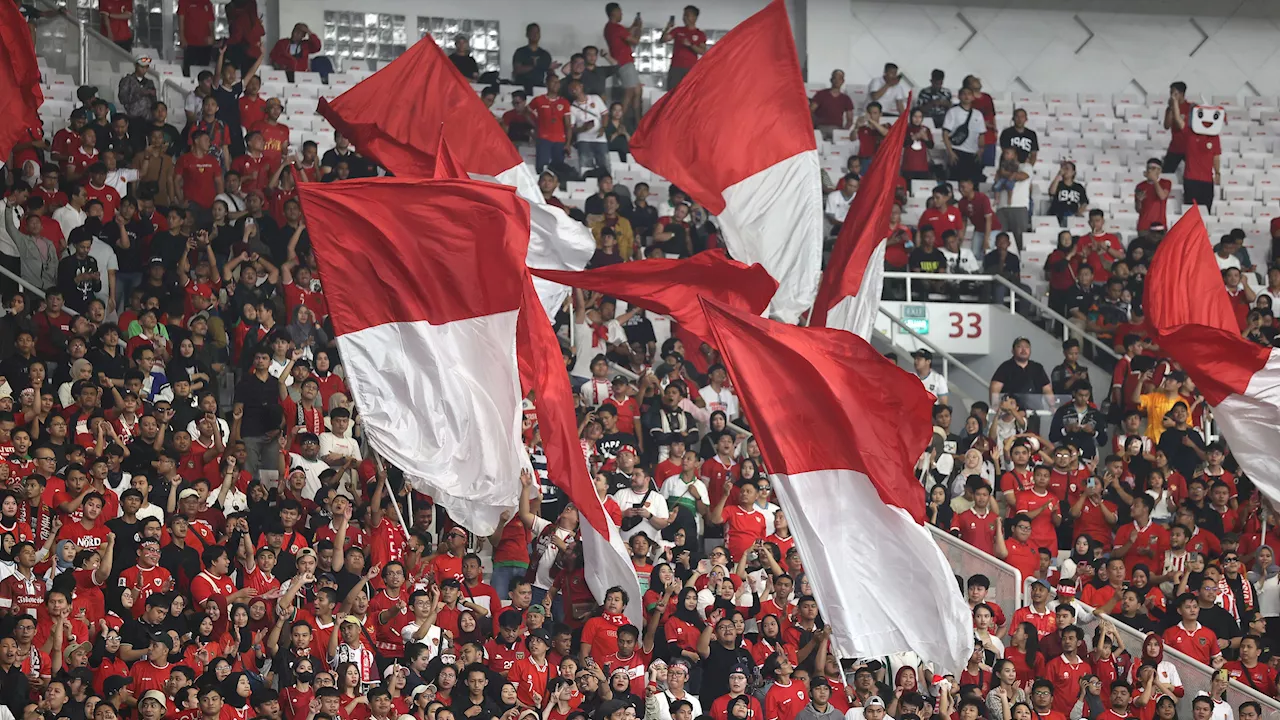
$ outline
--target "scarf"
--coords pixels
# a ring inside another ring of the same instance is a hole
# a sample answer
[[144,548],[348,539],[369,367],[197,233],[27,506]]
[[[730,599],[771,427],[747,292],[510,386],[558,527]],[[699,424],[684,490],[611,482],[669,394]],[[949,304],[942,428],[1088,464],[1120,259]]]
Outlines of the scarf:
[[[1238,623],[1240,622],[1240,609],[1233,590],[1229,584],[1226,577],[1222,576],[1218,583],[1221,602],[1225,609],[1229,611]],[[1254,606],[1253,595],[1253,589],[1250,582],[1241,575],[1242,599],[1246,607]]]
[[687,435],[688,430],[687,425],[688,418],[685,412],[678,409],[669,410],[662,408],[659,413],[660,417],[662,433],[669,436],[672,432],[671,417],[674,416],[678,419],[678,424],[677,432],[682,436]]
[[608,328],[602,324],[592,325],[592,347],[594,348],[598,343],[603,344],[607,343],[608,335]]
[[600,617],[610,623],[618,627],[628,624],[630,622],[625,614],[612,614],[602,611],[602,612]]

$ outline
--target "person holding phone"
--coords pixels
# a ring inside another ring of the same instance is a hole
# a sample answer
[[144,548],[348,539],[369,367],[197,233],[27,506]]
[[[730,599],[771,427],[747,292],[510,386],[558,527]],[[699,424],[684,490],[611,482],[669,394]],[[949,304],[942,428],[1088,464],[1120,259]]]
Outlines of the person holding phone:
[[606,5],[608,20],[603,32],[609,53],[617,67],[617,75],[624,89],[623,105],[625,118],[632,123],[631,128],[638,124],[641,113],[641,84],[638,71],[635,66],[633,55],[633,48],[638,45],[643,27],[642,19],[640,13],[636,14],[630,26],[622,26],[623,11],[619,3],[611,2]]
[[696,27],[700,11],[696,6],[688,5],[683,10],[681,27],[675,27],[675,15],[670,16],[660,39],[662,43],[673,42],[673,48],[666,83],[666,89],[669,93],[676,88],[696,63],[699,57],[707,51],[707,37],[704,31]]
[[610,174],[610,163],[608,155],[608,140],[605,129],[609,119],[609,106],[600,96],[586,94],[581,80],[574,79],[569,81],[569,88],[571,99],[570,118],[574,145],[578,153],[578,168],[584,175],[589,171],[594,171],[595,176]]

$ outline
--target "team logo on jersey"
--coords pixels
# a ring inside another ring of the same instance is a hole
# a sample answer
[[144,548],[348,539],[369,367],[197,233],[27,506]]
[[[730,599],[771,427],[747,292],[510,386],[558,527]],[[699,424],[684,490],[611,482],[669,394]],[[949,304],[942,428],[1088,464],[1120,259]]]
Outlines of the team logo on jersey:
[[162,581],[161,578],[157,577],[155,578],[154,578],[153,582],[156,587],[160,587],[162,585]]

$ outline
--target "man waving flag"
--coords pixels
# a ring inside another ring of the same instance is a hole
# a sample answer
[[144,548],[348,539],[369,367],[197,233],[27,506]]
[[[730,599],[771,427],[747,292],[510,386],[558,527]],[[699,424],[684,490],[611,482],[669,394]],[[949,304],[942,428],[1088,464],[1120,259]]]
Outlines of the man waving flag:
[[[40,85],[40,74],[28,25],[16,2],[0,3],[0,99],[0,165],[7,162],[15,145],[29,137],[28,130],[41,128],[37,110],[44,101]],[[20,178],[24,175],[24,168],[12,168],[12,172]]]
[[1280,429],[1280,356],[1275,348],[1262,347],[1242,337],[1198,207],[1194,206],[1172,228],[1158,247],[1149,271],[1144,294],[1147,319],[1161,348],[1185,369],[1213,409],[1213,417],[1241,468],[1253,483],[1275,504],[1280,505]]
[[851,333],[833,329],[796,327],[751,315],[704,298],[702,304],[711,330],[754,431],[822,613],[830,628],[840,657],[874,657],[912,650],[948,669],[963,668],[973,650],[970,613],[948,563],[922,522],[924,515],[924,491],[913,473],[913,465],[930,440],[932,397],[912,375],[881,356],[868,342]]
[[739,262],[762,265],[780,285],[768,313],[781,321],[795,323],[813,302],[821,270],[823,219],[820,166],[808,102],[784,2],[776,0],[729,32],[703,56],[675,90],[663,96],[644,117],[631,140],[630,149],[640,164],[672,182],[717,217],[729,252]]

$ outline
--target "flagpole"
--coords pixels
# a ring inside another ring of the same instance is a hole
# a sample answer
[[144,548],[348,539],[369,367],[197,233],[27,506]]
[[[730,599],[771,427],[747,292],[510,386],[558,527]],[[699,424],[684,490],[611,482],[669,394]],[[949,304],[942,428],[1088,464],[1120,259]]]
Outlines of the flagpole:
[[384,491],[390,498],[393,505],[393,509],[401,520],[400,527],[407,541],[410,537],[405,523],[404,516],[401,512],[395,494],[391,488],[384,464],[380,455],[375,452],[373,457],[377,470],[383,475]]

